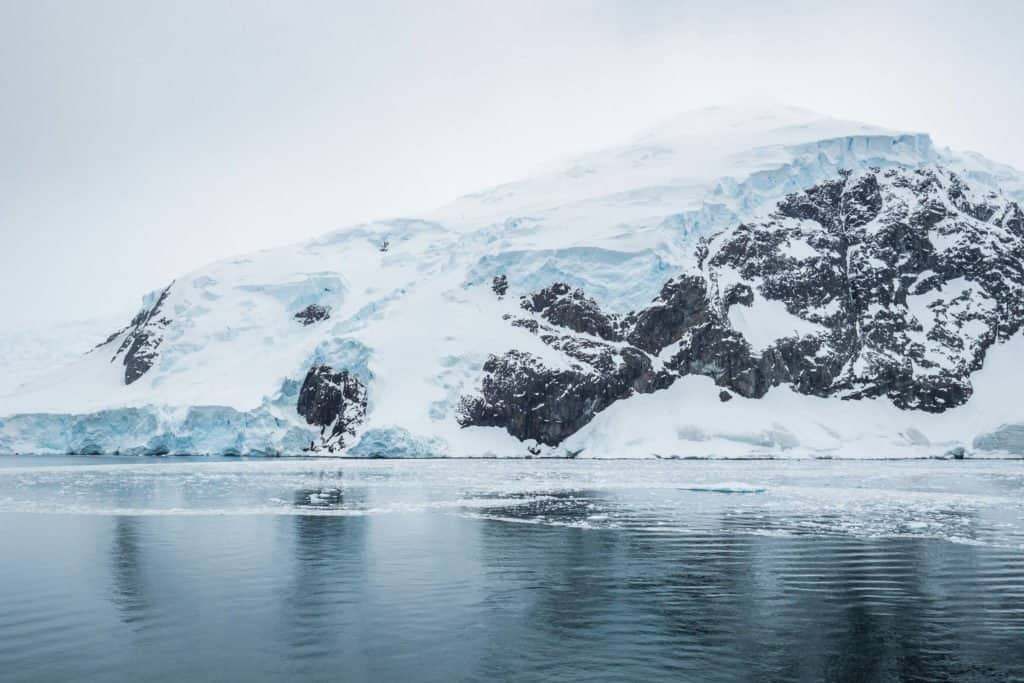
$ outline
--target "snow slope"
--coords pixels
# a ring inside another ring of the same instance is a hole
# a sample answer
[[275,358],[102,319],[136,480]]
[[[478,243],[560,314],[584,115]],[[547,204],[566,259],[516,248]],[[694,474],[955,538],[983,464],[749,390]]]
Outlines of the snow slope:
[[[460,427],[456,414],[461,398],[476,389],[489,353],[509,347],[533,354],[552,367],[569,366],[571,359],[502,317],[519,314],[519,297],[559,281],[582,288],[608,311],[623,313],[646,305],[673,275],[694,267],[696,239],[765,213],[783,196],[836,176],[841,169],[924,167],[939,163],[963,172],[978,186],[1005,184],[1011,194],[1024,185],[1015,171],[976,156],[937,150],[924,133],[893,131],[784,108],[714,108],[685,114],[617,148],[589,154],[535,177],[461,198],[429,215],[352,226],[295,246],[254,253],[202,267],[143,300],[148,321],[137,321],[73,362],[39,371],[0,400],[0,452],[244,453],[299,454],[312,445],[358,456],[513,456],[531,453],[628,457],[641,456],[831,455],[869,457],[935,455],[955,446],[997,444],[1003,451],[1012,440],[984,441],[1006,424],[1024,423],[1005,399],[1005,382],[1019,374],[1012,353],[1020,339],[995,347],[978,376],[971,402],[939,416],[896,409],[886,398],[851,401],[807,397],[781,388],[762,398],[720,402],[711,379],[689,376],[668,389],[616,403],[558,448],[522,442],[497,427]],[[314,365],[346,370],[366,388],[366,416],[349,443],[321,442],[323,425],[311,425],[295,408],[307,374]],[[736,313],[764,346],[787,325],[767,301]],[[329,312],[328,318],[303,325],[295,316],[312,305]],[[491,281],[504,274],[508,293],[495,297]]]
[[104,338],[114,327],[123,322],[121,318],[105,317],[67,322],[44,329],[21,329],[0,331],[0,396],[12,393],[22,384],[50,369],[74,362]]

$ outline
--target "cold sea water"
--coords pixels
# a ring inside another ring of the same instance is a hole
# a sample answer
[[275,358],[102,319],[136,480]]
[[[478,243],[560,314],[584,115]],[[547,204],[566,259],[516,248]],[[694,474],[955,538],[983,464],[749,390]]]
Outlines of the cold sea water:
[[1024,461],[419,461],[0,456],[0,681],[943,681],[1024,681]]

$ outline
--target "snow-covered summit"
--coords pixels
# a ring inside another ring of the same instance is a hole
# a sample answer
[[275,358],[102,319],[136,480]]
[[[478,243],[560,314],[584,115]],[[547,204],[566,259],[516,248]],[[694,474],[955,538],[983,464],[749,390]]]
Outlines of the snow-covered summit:
[[683,144],[688,141],[697,146],[713,139],[742,148],[765,146],[771,144],[796,144],[838,137],[862,135],[892,135],[900,132],[860,122],[835,118],[809,109],[771,102],[755,102],[749,101],[723,106],[714,106],[683,112],[637,135],[635,141],[641,144]]
[[928,134],[888,130],[789,107],[714,107],[684,114],[635,138],[631,143],[581,155],[536,176],[465,196],[436,213],[439,221],[465,231],[510,220],[527,222],[533,230],[510,237],[514,244],[529,248],[597,247],[618,250],[655,249],[678,261],[688,259],[691,235],[715,230],[769,208],[776,198],[834,175],[838,169],[899,164],[912,166],[933,162],[939,157]]
[[[565,308],[577,288],[586,292],[584,307],[626,320],[647,320],[664,303],[666,281],[697,276],[710,283],[700,241],[711,234],[744,228],[773,245],[774,219],[784,198],[849,178],[874,177],[898,196],[888,172],[934,174],[952,218],[972,227],[972,240],[994,240],[1008,259],[1019,257],[1016,243],[1003,244],[991,216],[980,218],[948,202],[953,177],[971,206],[1014,206],[997,188],[1022,186],[1015,171],[978,157],[936,149],[926,133],[891,131],[790,108],[741,107],[703,110],[678,117],[618,147],[587,154],[537,176],[464,197],[427,216],[356,225],[292,247],[264,251],[202,267],[148,296],[140,313],[93,351],[68,366],[49,369],[0,399],[1,451],[259,453],[339,452],[354,455],[520,455],[531,451],[561,453],[561,440],[465,420],[464,407],[496,368],[490,356],[511,350],[549,370],[571,372],[582,363],[616,373],[616,368],[667,367],[666,348],[601,333],[606,327],[586,328],[583,338],[553,343],[523,316],[520,297],[534,307],[533,316]],[[698,372],[672,383],[644,384],[642,394],[622,401],[622,386],[597,388],[605,409],[571,440],[590,455],[650,455],[656,451],[641,435],[658,434],[657,453],[727,455],[739,451],[848,454],[869,443],[918,455],[971,444],[1017,418],[1003,414],[979,415],[972,406],[986,381],[977,371],[983,361],[968,357],[975,398],[947,413],[973,415],[965,425],[949,418],[940,424],[887,390],[863,393],[856,402],[784,392],[743,392],[724,404],[711,374]],[[722,319],[750,345],[754,366],[777,338],[771,305],[757,305],[767,272],[740,278],[755,302],[749,311],[732,306]],[[983,336],[986,371],[1018,337]],[[823,238],[809,228],[785,249],[809,259]],[[850,432],[850,417],[877,411],[877,430]],[[619,419],[644,404],[657,416],[647,425]],[[829,315],[797,313],[798,331],[822,323]],[[883,319],[894,302],[881,297],[866,315]],[[989,310],[973,289],[959,307]],[[805,424],[821,422],[824,432],[800,432],[793,407]],[[701,405],[701,428],[678,413]],[[906,207],[928,206],[928,193],[904,198]],[[956,344],[939,340],[935,354],[956,354]],[[897,243],[886,257],[900,262],[908,245]],[[728,414],[729,429],[708,427]],[[749,416],[744,427],[735,426],[737,411]],[[672,334],[654,325],[652,339]],[[820,289],[821,283],[809,276],[803,286]],[[618,349],[605,359],[600,343]],[[921,353],[931,353],[925,329]],[[895,225],[911,224],[896,210]],[[941,323],[953,315],[947,301]]]

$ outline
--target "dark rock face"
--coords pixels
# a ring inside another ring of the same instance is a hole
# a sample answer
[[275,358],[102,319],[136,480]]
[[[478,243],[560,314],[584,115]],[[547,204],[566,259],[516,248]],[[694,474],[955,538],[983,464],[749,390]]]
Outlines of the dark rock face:
[[[532,439],[547,445],[556,445],[590,421],[594,415],[615,401],[629,396],[636,392],[649,392],[657,388],[659,377],[652,371],[650,359],[630,348],[620,354],[607,348],[597,349],[591,347],[576,354],[581,363],[576,368],[555,370],[546,367],[539,358],[524,352],[512,351],[502,356],[491,356],[484,364],[485,374],[481,396],[464,398],[459,409],[463,425],[495,426],[504,427],[513,435],[523,440]],[[592,358],[596,363],[589,363],[583,358]]]
[[311,368],[308,372],[299,393],[297,408],[298,413],[305,418],[308,424],[320,427],[321,444],[311,444],[310,450],[324,448],[332,452],[346,446],[346,438],[355,437],[357,427],[365,418],[367,403],[367,391],[357,378],[346,371],[336,372],[329,366],[318,365]]
[[330,318],[331,308],[317,304],[311,304],[292,316],[304,326],[308,326],[313,324]]
[[[679,377],[694,374],[709,376],[723,389],[719,399],[727,402],[733,393],[756,399],[782,383],[803,394],[851,399],[885,397],[901,408],[939,412],[966,402],[972,393],[970,374],[980,368],[990,345],[1018,333],[1024,322],[1024,211],[1000,195],[975,193],[955,175],[940,168],[841,173],[839,177],[785,198],[764,221],[738,226],[702,241],[696,250],[700,270],[671,279],[650,306],[622,317],[607,314],[585,293],[558,282],[522,300],[522,307],[531,317],[512,320],[564,356],[569,369],[551,369],[535,356],[514,350],[486,361],[480,394],[462,399],[461,424],[501,426],[517,437],[555,446],[616,400],[667,387]],[[772,342],[756,348],[747,334],[762,339],[765,326],[772,330]]]
[[98,343],[93,347],[91,351],[94,351],[103,347],[113,342],[122,334],[129,328],[125,327],[118,330],[108,335],[108,337],[103,341]]
[[565,283],[556,283],[528,297],[523,297],[521,304],[523,309],[539,315],[543,319],[555,325],[568,328],[573,331],[592,335],[607,340],[616,341],[621,338],[618,329],[618,322],[614,317],[604,314],[596,302],[579,289],[573,290]]
[[492,290],[498,297],[502,297],[506,295],[508,290],[508,283],[507,276],[503,274],[495,276],[492,281]]
[[710,313],[706,292],[707,287],[703,278],[698,275],[686,275],[668,281],[652,304],[638,313],[628,315],[626,323],[628,330],[626,337],[631,344],[652,354],[657,354],[666,347],[680,340],[687,331],[710,320]]
[[[120,357],[125,368],[125,384],[130,385],[142,376],[153,366],[158,356],[158,349],[163,340],[166,329],[171,323],[171,319],[161,312],[171,291],[172,284],[162,291],[152,307],[142,311],[130,322],[128,332],[111,361],[112,363]],[[104,344],[109,343],[113,339],[108,339]]]
[[[799,376],[798,391],[846,398],[887,397],[900,407],[938,412],[963,403],[971,396],[970,372],[979,369],[988,346],[1019,331],[1023,315],[1024,272],[1019,206],[996,195],[974,195],[958,177],[940,169],[892,170],[842,178],[786,199],[766,222],[734,229],[721,244],[709,250],[707,273],[712,282],[737,273],[744,281],[761,283],[755,289],[764,299],[782,302],[791,316],[818,325],[818,348],[802,362],[785,339],[775,343],[787,372],[774,372],[773,381],[788,382]],[[728,311],[727,295],[719,294],[724,310]]]

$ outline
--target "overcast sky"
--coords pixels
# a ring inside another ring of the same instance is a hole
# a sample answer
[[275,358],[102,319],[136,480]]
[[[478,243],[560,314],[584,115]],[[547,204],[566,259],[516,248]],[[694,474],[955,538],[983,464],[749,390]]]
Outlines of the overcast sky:
[[1024,38],[1024,2],[812,2],[607,0],[342,2],[175,0],[0,0],[0,332],[63,319],[82,319],[134,309],[145,292],[213,259],[297,240],[361,220],[422,212],[470,191],[522,176],[552,159],[619,141],[680,111],[740,99],[765,97],[871,123],[931,132],[937,143],[977,151],[1024,169]]

